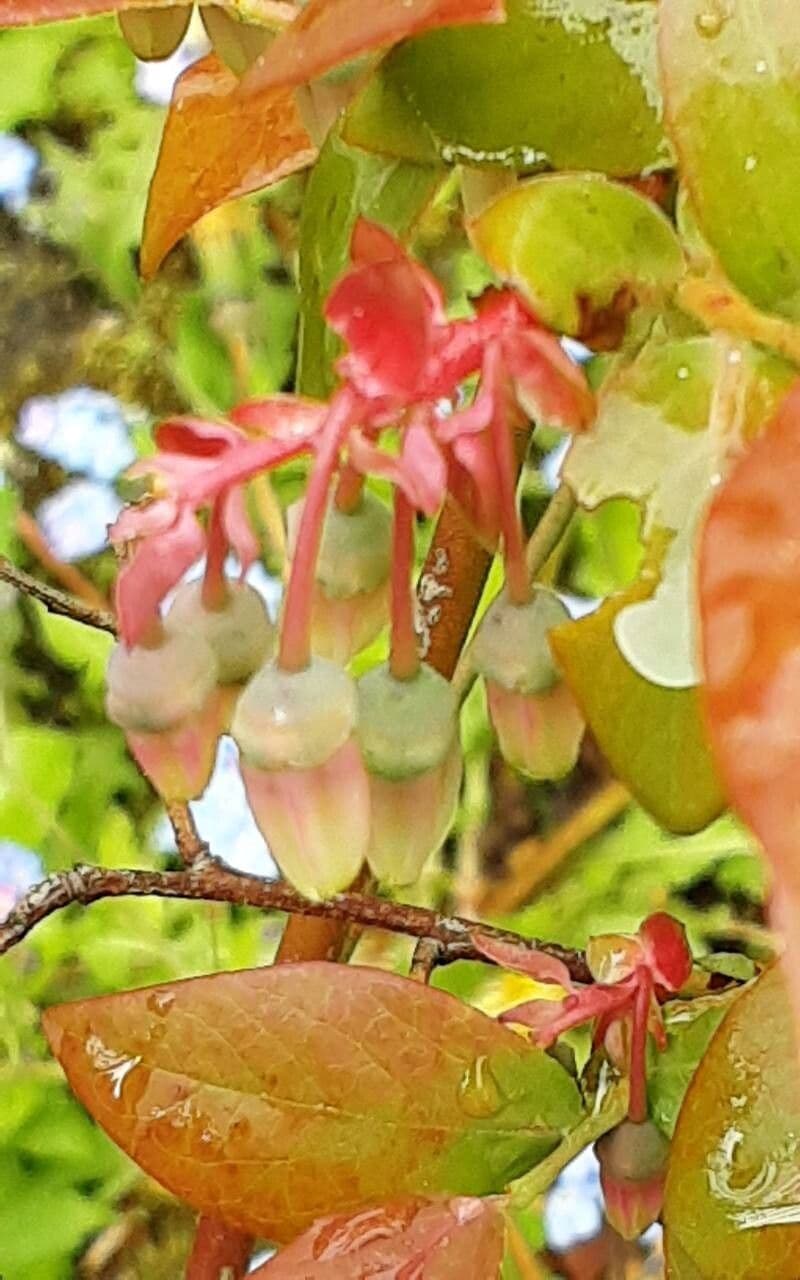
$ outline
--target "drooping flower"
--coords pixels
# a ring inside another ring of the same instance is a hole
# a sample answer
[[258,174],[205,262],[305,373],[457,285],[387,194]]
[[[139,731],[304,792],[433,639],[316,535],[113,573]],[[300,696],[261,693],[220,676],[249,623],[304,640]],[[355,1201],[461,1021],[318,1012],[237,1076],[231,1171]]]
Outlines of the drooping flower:
[[544,982],[559,985],[567,992],[561,1001],[532,1000],[503,1013],[501,1019],[530,1028],[534,1042],[543,1049],[551,1046],[562,1033],[585,1023],[594,1022],[593,1042],[600,1045],[614,1026],[623,1023],[627,1029],[630,1088],[629,1120],[639,1123],[647,1118],[645,1055],[648,1031],[652,1034],[659,1049],[664,1049],[666,1041],[658,997],[677,992],[690,976],[692,961],[682,924],[665,913],[657,913],[647,918],[636,935],[603,935],[591,940],[586,952],[587,962],[595,982],[585,987],[574,982],[564,962],[533,949],[503,943],[481,934],[475,943],[488,959]]

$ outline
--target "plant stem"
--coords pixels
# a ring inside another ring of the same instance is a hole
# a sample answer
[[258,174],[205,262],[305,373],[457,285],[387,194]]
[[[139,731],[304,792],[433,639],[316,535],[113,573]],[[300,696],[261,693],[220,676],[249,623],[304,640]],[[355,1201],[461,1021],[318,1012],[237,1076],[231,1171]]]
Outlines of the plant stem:
[[277,665],[287,671],[295,672],[307,668],[311,656],[310,640],[315,571],[332,476],[336,468],[343,438],[354,418],[357,400],[349,388],[344,387],[334,396],[322,431],[318,450],[307,488],[286,595]]
[[528,577],[531,582],[536,578],[565,534],[577,507],[576,501],[569,487],[562,483],[551,499],[545,511],[528,541],[525,556]]
[[26,572],[15,567],[8,559],[0,555],[0,581],[4,581],[44,605],[51,612],[114,635],[118,633],[113,613],[107,608],[101,608],[48,586]]
[[359,506],[362,497],[365,479],[362,473],[358,472],[351,464],[347,463],[342,468],[335,491],[334,504],[339,511],[345,514],[350,514]]
[[394,513],[391,582],[391,627],[390,670],[395,679],[404,680],[413,678],[419,670],[418,644],[414,623],[413,598],[411,580],[414,562],[414,512],[411,504],[400,487],[396,487],[394,497]]
[[228,590],[224,571],[224,567],[227,545],[223,521],[224,503],[226,494],[222,492],[212,505],[207,534],[207,545],[206,562],[201,591],[201,598],[203,606],[206,610],[215,611],[223,609],[228,597]]
[[636,971],[639,982],[635,996],[632,1020],[630,1058],[630,1084],[629,1119],[635,1123],[641,1123],[647,1118],[646,1059],[646,1052],[649,1014],[652,997],[652,978],[649,969],[645,966],[639,966]]
[[510,600],[517,605],[524,605],[530,600],[530,586],[525,557],[522,528],[517,506],[516,491],[517,467],[513,449],[511,428],[509,418],[511,411],[511,401],[506,379],[501,374],[498,378],[500,405],[495,408],[491,424],[500,501],[500,509],[507,588]]

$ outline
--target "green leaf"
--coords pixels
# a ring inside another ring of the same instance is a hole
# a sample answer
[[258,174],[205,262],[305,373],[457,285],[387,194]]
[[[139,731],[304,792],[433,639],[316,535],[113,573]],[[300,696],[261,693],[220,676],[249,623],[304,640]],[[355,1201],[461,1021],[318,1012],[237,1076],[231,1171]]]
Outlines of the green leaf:
[[669,221],[656,205],[633,190],[594,174],[564,175],[537,177],[502,194],[479,215],[470,228],[473,242],[497,273],[520,289],[545,324],[558,331],[579,336],[593,315],[609,309],[623,293],[642,302],[657,303],[677,284],[683,269],[683,256],[678,239]]
[[310,177],[303,203],[300,225],[300,258],[299,275],[301,300],[297,390],[304,394],[326,397],[335,381],[331,366],[340,349],[338,341],[327,327],[322,309],[332,284],[348,265],[351,234],[358,215],[364,215],[405,238],[432,199],[442,179],[441,169],[386,160],[346,145],[334,130],[328,137]]
[[545,1156],[581,1116],[576,1083],[555,1061],[498,1024],[443,993],[374,969],[310,963],[225,974],[52,1008],[44,1016],[45,1031],[75,1093],[110,1136],[148,1172],[188,1203],[237,1227],[281,1242],[291,1238],[323,1214],[353,1212],[371,1203],[411,1195],[492,1194]]
[[618,778],[625,783],[642,806],[669,830],[684,833],[700,830],[722,811],[725,801],[708,748],[697,688],[667,688],[650,683],[628,664],[616,644],[613,624],[623,608],[649,598],[657,587],[657,575],[651,571],[625,592],[609,599],[598,611],[576,622],[565,623],[551,632],[551,645],[601,750]]
[[781,970],[774,966],[734,1001],[696,1072],[679,1115],[672,1146],[666,1189],[664,1217],[669,1275],[674,1280],[797,1280],[800,1251],[800,1208],[798,1190],[797,1136],[800,1131],[800,1080],[791,1011]]
[[36,726],[13,729],[0,745],[0,836],[34,848],[38,846],[51,828],[58,810],[70,786],[76,747],[75,739],[64,732]]
[[663,1052],[652,1051],[648,1067],[648,1094],[651,1118],[667,1136],[672,1137],[682,1103],[689,1085],[715,1031],[727,1011],[731,1000],[737,998],[739,992],[697,998],[686,1002],[672,1001],[665,1008],[665,1022],[667,1037],[667,1047]]
[[800,318],[800,221],[797,217],[797,192],[800,185],[800,8],[791,0],[662,0],[659,6],[661,65],[668,127],[701,230],[733,282],[760,307],[794,319]]
[[415,161],[461,162],[472,165],[504,165],[528,171],[549,167],[560,169],[591,169],[619,176],[635,174],[667,161],[659,119],[660,104],[655,72],[655,6],[647,0],[507,0],[507,20],[503,25],[438,31],[404,43],[388,56],[348,115],[344,136],[352,143]]

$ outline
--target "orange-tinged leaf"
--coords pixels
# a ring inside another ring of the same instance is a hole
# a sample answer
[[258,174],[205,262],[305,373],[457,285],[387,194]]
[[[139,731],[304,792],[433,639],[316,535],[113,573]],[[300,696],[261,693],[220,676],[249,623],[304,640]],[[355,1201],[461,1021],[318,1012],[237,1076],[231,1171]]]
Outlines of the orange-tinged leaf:
[[[0,28],[54,22],[77,17],[85,17],[131,9],[154,8],[166,8],[174,5],[177,0],[0,0]],[[248,15],[253,21],[260,19],[267,26],[282,25],[291,20],[294,12],[294,6],[284,0],[249,0]],[[235,10],[237,5],[235,0],[226,5],[225,0],[205,0]]]
[[444,26],[503,21],[505,14],[503,0],[372,0],[368,6],[361,0],[309,0],[289,27],[278,35],[245,78],[246,88],[302,84],[357,56],[388,47],[405,38]]
[[712,744],[731,801],[761,841],[773,870],[782,922],[787,929],[794,992],[800,1017],[800,930],[800,790],[800,503],[800,385],[788,395],[768,430],[752,444],[715,495],[702,534],[699,569],[699,585],[706,706]]
[[51,1008],[44,1016],[45,1031],[76,1095],[112,1138],[150,1174],[195,1208],[250,1233],[285,1243],[326,1213],[352,1213],[374,1203],[418,1196],[490,1195],[542,1158],[581,1117],[576,1082],[552,1059],[500,1025],[444,993],[378,970],[311,962],[223,974]]
[[800,1075],[793,1036],[791,1009],[780,967],[772,967],[735,999],[713,1038],[692,1079],[679,1116],[670,1154],[664,1209],[668,1273],[672,1280],[796,1280],[800,1272],[800,1169],[797,1157],[797,1135],[800,1130]]
[[504,1241],[504,1221],[496,1202],[464,1197],[440,1201],[411,1200],[365,1210],[353,1216],[328,1217],[319,1221],[289,1247],[254,1273],[256,1280],[357,1280],[379,1276],[383,1280],[495,1280],[502,1261]]
[[256,191],[312,164],[317,154],[303,126],[291,90],[267,89],[245,94],[239,91],[239,80],[212,54],[191,65],[176,82],[148,199],[141,252],[141,271],[146,278],[153,275],[167,253],[198,219],[227,200]]

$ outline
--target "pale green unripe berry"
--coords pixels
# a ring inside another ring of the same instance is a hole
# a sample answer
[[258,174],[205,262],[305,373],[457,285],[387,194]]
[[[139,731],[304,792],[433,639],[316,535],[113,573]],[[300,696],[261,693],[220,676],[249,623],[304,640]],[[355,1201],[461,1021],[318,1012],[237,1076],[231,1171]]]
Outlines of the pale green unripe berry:
[[535,588],[529,603],[517,605],[510,601],[505,591],[499,594],[481,621],[473,643],[472,652],[475,668],[482,675],[508,689],[526,693],[540,693],[552,688],[560,678],[550,650],[548,634],[551,629],[569,620],[569,612],[556,594],[543,588]]
[[298,672],[285,671],[274,663],[266,664],[249,682],[238,702],[232,724],[232,732],[246,761],[259,769],[308,769],[324,762],[348,740],[355,728],[357,707],[355,682],[342,668],[325,659],[313,658],[308,667]]
[[137,732],[156,733],[170,729],[200,712],[215,689],[218,676],[216,659],[209,645],[200,637],[195,638],[183,632],[165,636],[163,643],[153,647],[116,645],[111,654],[107,671],[106,711],[110,720],[124,729]]
[[216,657],[219,681],[223,684],[235,684],[249,679],[273,653],[275,645],[275,629],[270,619],[263,599],[255,589],[246,583],[227,583],[225,603],[218,609],[208,609],[202,600],[203,584],[198,581],[184,584],[178,590],[164,622],[165,629],[170,634],[181,632],[203,639],[211,648]]

